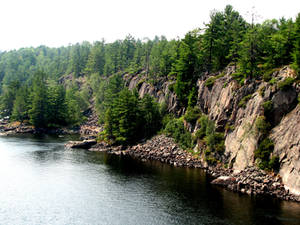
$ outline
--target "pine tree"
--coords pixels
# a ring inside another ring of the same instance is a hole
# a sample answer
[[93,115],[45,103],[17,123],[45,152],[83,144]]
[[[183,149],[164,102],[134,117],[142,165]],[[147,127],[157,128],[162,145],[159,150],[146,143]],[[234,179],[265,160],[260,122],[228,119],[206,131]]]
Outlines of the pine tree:
[[113,108],[113,115],[115,115],[115,118],[118,118],[118,129],[116,129],[113,135],[116,137],[116,141],[122,143],[132,143],[137,140],[139,136],[137,136],[138,132],[137,130],[138,126],[139,116],[138,100],[135,95],[131,94],[133,93],[127,89],[123,89],[120,93],[119,97],[116,103],[115,108]]
[[48,126],[50,125],[51,126],[66,125],[67,109],[67,105],[65,99],[65,91],[64,87],[53,82],[48,88],[48,109],[47,116]]
[[140,109],[142,116],[142,120],[141,125],[143,126],[139,129],[144,131],[143,132],[143,136],[148,137],[149,137],[155,133],[160,127],[161,123],[160,124],[161,118],[159,108],[159,106],[157,102],[155,102],[154,98],[147,94],[141,99],[140,104]]
[[11,116],[11,114],[13,110],[13,105],[16,97],[16,93],[20,86],[20,82],[18,81],[12,81],[7,85],[3,85],[3,90],[0,99],[0,114],[2,117]]
[[175,87],[175,91],[181,105],[186,107],[188,103],[188,97],[191,91],[196,84],[197,79],[198,79],[196,71],[197,71],[197,63],[198,59],[196,53],[195,46],[198,40],[198,37],[196,33],[191,32],[186,34],[185,38],[181,41],[179,49],[179,57],[176,63],[174,64],[175,68],[174,70],[177,75]]
[[12,118],[13,120],[22,122],[27,119],[28,119],[28,111],[30,107],[28,96],[28,91],[26,86],[19,88],[19,90],[17,91],[15,100],[13,106],[12,114]]
[[295,39],[293,55],[294,62],[293,64],[295,68],[298,75],[298,78],[300,78],[300,13],[299,13],[296,19],[295,26],[295,32],[294,30],[295,35]]
[[30,122],[36,127],[40,128],[41,127],[47,127],[48,123],[48,89],[46,83],[47,76],[45,73],[41,72],[37,72],[34,77],[33,85],[33,89],[31,94],[32,104],[31,108],[29,111]]
[[67,124],[72,125],[77,125],[83,120],[81,110],[79,105],[75,96],[76,92],[76,90],[74,89],[68,89],[66,92],[65,103],[67,108],[66,113],[66,120]]

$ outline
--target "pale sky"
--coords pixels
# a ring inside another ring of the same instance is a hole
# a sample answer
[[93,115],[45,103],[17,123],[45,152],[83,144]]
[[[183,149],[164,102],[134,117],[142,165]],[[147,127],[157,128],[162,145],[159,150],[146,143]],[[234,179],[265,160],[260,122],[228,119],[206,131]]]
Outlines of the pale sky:
[[204,22],[209,22],[209,14],[214,9],[223,10],[227,4],[231,4],[235,10],[239,11],[245,19],[248,13],[254,5],[256,13],[260,16],[260,21],[267,19],[279,18],[283,16],[287,18],[295,18],[300,11],[300,0],[197,0],[89,0],[0,0],[0,50],[6,50],[17,49],[21,47],[36,47],[40,45],[46,45],[50,47],[56,47],[65,46],[86,40],[92,42],[104,38],[108,43],[118,39],[124,39],[128,33],[137,38],[141,38],[148,37],[152,39],[155,35],[164,35],[169,39],[179,37],[183,37],[185,33],[198,27],[203,27]]

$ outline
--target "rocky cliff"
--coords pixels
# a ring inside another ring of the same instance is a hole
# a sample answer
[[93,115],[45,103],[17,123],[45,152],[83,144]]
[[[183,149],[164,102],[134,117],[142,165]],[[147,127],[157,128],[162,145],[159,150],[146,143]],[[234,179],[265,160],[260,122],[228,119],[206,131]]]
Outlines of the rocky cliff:
[[300,107],[299,105],[281,120],[280,124],[273,129],[271,133],[271,138],[275,141],[274,154],[279,155],[280,164],[280,168],[279,172],[287,189],[289,189],[292,193],[300,196]]
[[[266,136],[274,141],[274,150],[271,156],[279,156],[280,167],[278,172],[282,178],[286,189],[295,194],[300,195],[300,114],[300,108],[297,104],[297,97],[300,89],[299,84],[294,84],[281,89],[278,84],[289,77],[294,78],[296,73],[288,66],[274,72],[271,77],[273,77],[272,82],[266,82],[262,80],[251,81],[247,80],[242,83],[238,82],[234,77],[235,67],[227,67],[223,72],[204,76],[197,81],[198,92],[197,107],[212,120],[215,121],[217,130],[224,132],[225,138],[225,151],[222,157],[222,164],[227,166],[232,169],[236,173],[240,172],[249,167],[257,166],[257,161],[255,158],[255,152],[262,138]],[[157,98],[160,103],[165,102],[167,106],[168,110],[181,116],[185,110],[178,107],[176,95],[172,92],[170,86],[175,82],[165,79],[167,78],[156,81],[155,85],[146,81],[146,76],[139,74],[134,76],[126,75],[124,77],[126,84],[130,89],[137,88],[140,96],[149,94]],[[272,105],[272,109],[268,114],[270,125],[266,134],[262,134],[258,129],[256,124],[258,119],[266,117],[266,110],[264,107],[266,101]],[[193,128],[189,127],[193,133],[200,127],[196,124]],[[198,145],[197,151],[203,151],[201,145]],[[207,83],[208,79],[213,80],[210,84]]]

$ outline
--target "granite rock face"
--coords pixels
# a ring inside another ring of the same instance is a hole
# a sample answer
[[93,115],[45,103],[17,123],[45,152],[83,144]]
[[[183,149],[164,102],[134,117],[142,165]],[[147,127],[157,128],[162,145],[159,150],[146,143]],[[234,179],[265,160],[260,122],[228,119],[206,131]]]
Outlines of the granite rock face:
[[170,91],[170,86],[172,86],[175,82],[176,81],[171,81],[166,78],[160,78],[160,79],[156,81],[155,85],[149,82],[146,78],[145,72],[143,70],[140,74],[132,75],[126,74],[122,76],[125,81],[126,86],[131,90],[135,88],[137,89],[140,97],[144,97],[147,94],[157,99],[159,103],[165,103],[167,107],[168,111],[174,113],[178,115],[183,111],[179,109],[179,108],[176,94],[174,92]]
[[257,131],[255,123],[257,119],[261,114],[261,107],[263,100],[261,96],[257,92],[252,95],[254,96],[248,101],[246,108],[240,108],[237,113],[236,118],[234,125],[235,129],[231,132],[227,134],[225,141],[226,148],[225,153],[229,155],[229,165],[231,165],[234,170],[239,171],[249,166],[254,166],[254,152],[257,147],[260,134]]
[[[271,76],[277,81],[274,83],[269,83],[262,80],[245,80],[243,84],[239,83],[232,75],[235,71],[235,67],[229,66],[223,71],[212,75],[204,74],[197,82],[198,91],[197,106],[201,112],[207,115],[209,119],[215,122],[217,131],[224,132],[225,144],[225,151],[220,161],[224,165],[226,165],[236,173],[240,173],[247,168],[256,166],[254,153],[263,137],[256,127],[257,118],[265,115],[264,103],[268,101],[272,103],[272,110],[267,116],[269,117],[272,129],[268,135],[274,142],[274,151],[270,156],[279,156],[280,162],[280,166],[279,173],[285,186],[290,192],[300,196],[300,108],[297,104],[297,97],[300,91],[300,84],[295,84],[286,90],[280,90],[276,83],[280,82],[289,77],[295,78],[295,72],[288,66],[274,72]],[[129,89],[137,88],[140,96],[142,97],[146,94],[153,96],[161,103],[165,102],[167,107],[168,111],[180,116],[187,110],[179,107],[176,95],[172,90],[172,86],[175,81],[171,81],[166,78],[161,78],[153,84],[147,81],[145,73],[133,75],[124,75],[124,79]],[[205,156],[204,152],[206,147],[201,141],[197,141],[197,145],[194,151],[200,153],[200,157],[199,161],[204,168],[209,166],[205,160]],[[192,133],[196,132],[199,126],[186,123],[184,124]],[[210,85],[206,84],[207,79],[214,76],[214,82]]]
[[280,164],[280,168],[279,173],[282,178],[286,188],[291,192],[296,195],[300,195],[300,104],[295,109],[284,117],[278,126],[273,129],[270,137],[274,140],[275,145],[273,153],[279,156]]

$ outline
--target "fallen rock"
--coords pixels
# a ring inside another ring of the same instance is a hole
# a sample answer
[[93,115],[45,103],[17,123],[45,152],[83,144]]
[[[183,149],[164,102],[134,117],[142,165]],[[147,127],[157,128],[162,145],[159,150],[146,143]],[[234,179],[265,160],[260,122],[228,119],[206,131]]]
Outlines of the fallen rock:
[[90,140],[78,141],[69,141],[66,145],[65,143],[65,147],[70,148],[79,148],[88,149],[92,147],[93,145],[97,144],[97,142],[94,138],[94,140]]

